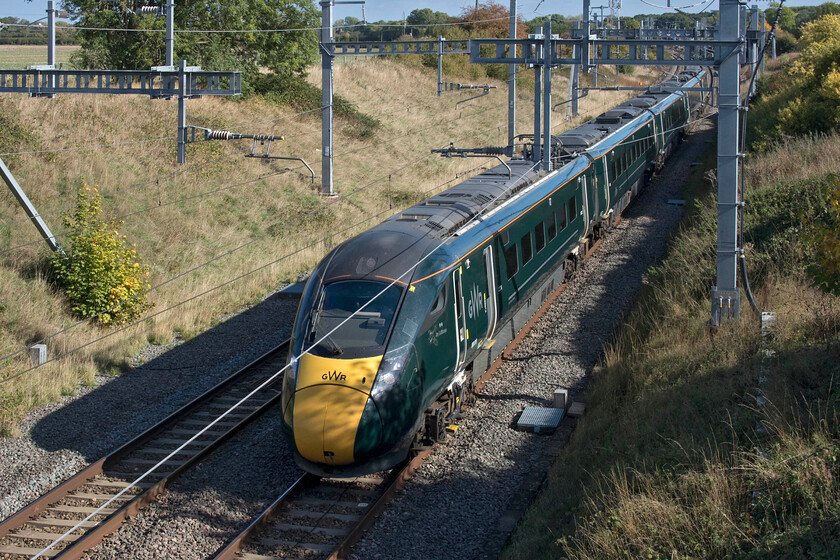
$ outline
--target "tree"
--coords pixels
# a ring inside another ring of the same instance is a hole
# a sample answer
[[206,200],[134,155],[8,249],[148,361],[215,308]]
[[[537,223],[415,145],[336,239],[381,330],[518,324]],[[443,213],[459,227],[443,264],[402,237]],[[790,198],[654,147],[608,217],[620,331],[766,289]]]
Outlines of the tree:
[[434,11],[428,8],[416,9],[411,12],[406,19],[407,24],[413,26],[417,26],[417,36],[436,36],[445,34],[445,29],[442,25],[449,22],[451,18],[448,14],[438,11]]
[[[315,30],[321,22],[313,0],[178,0],[175,9],[175,28],[197,30],[231,30],[247,32],[215,33],[176,33],[175,60],[183,59],[212,70],[239,70],[253,74],[263,67],[281,75],[302,75],[317,56],[317,34]],[[112,0],[107,3],[96,0],[64,0],[63,5],[74,22],[84,27],[109,28],[117,31],[78,30],[78,39],[82,48],[72,59],[74,65],[85,68],[134,69],[164,64],[165,58],[164,32],[165,18],[149,14],[138,14],[134,0]],[[284,32],[260,32],[260,30],[292,29]],[[126,32],[125,29],[139,29],[147,32]]]
[[[510,12],[507,8],[493,1],[480,3],[477,8],[468,8],[463,11],[459,21],[465,23],[464,27],[472,37],[505,38],[509,36],[510,30]],[[522,25],[518,25],[520,37],[527,37]]]

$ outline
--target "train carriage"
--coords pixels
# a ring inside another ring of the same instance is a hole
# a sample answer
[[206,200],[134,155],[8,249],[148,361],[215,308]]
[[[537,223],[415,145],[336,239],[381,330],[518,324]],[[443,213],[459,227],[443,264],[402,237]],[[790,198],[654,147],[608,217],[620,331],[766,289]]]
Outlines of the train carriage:
[[[457,414],[465,393],[545,299],[565,278],[590,238],[602,234],[677,144],[693,108],[686,93],[651,90],[552,140],[553,172],[535,171],[533,163],[519,158],[491,169],[402,212],[334,249],[316,268],[306,286],[295,323],[289,368],[283,384],[284,427],[294,444],[296,461],[309,472],[333,476],[355,476],[389,468],[405,458],[411,449],[443,437],[445,425]],[[681,73],[675,83],[682,89],[703,83],[703,71]]]

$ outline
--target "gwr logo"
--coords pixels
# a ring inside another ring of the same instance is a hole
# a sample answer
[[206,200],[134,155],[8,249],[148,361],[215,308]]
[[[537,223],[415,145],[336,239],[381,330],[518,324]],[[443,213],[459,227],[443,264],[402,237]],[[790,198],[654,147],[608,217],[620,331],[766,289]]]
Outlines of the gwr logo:
[[346,376],[340,372],[335,371],[333,372],[328,372],[322,375],[322,380],[335,381],[346,381]]

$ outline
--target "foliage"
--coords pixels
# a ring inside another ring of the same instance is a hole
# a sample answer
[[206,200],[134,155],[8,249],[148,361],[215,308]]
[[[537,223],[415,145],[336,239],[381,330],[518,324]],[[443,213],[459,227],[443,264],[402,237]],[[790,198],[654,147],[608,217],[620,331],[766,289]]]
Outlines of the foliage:
[[827,292],[840,296],[840,178],[836,176],[832,180],[836,188],[827,198],[826,222],[818,228],[814,236],[814,244],[816,249],[815,262],[808,269],[817,286]]
[[759,89],[760,97],[755,107],[757,116],[753,121],[751,137],[754,149],[785,135],[801,135],[828,131],[840,127],[840,15],[828,15],[803,26],[800,42],[801,55],[787,67],[782,77],[776,76],[772,81],[764,80]]
[[80,318],[96,316],[95,321],[102,325],[119,325],[133,320],[152,307],[144,292],[150,288],[148,281],[149,268],[138,259],[136,250],[127,245],[125,236],[120,236],[117,229],[122,226],[122,222],[107,222],[101,216],[101,196],[96,189],[82,185],[77,195],[77,204],[64,219],[64,225],[69,231],[69,244],[64,253],[57,252],[53,254],[52,263],[56,280],[66,293],[73,313]]
[[[320,22],[313,0],[184,0],[176,2],[175,15],[175,29],[211,30],[245,30],[237,33],[177,33],[174,49],[176,61],[183,59],[211,70],[240,70],[247,73],[255,73],[263,67],[282,76],[301,75],[315,59],[317,51],[316,29]],[[165,18],[150,14],[138,14],[140,3],[132,0],[118,0],[105,7],[97,0],[64,0],[64,6],[75,23],[87,27],[113,28],[117,31],[79,30],[77,37],[82,48],[72,60],[76,66],[84,68],[137,69],[160,65],[165,62]],[[262,33],[262,29],[295,29],[279,33]],[[158,31],[126,33],[123,29],[154,30]]]
[[408,25],[415,26],[420,26],[415,28],[418,36],[429,36],[433,37],[440,36],[445,36],[448,28],[442,25],[450,22],[452,19],[448,14],[438,11],[434,11],[429,8],[414,9],[408,16],[407,21]]

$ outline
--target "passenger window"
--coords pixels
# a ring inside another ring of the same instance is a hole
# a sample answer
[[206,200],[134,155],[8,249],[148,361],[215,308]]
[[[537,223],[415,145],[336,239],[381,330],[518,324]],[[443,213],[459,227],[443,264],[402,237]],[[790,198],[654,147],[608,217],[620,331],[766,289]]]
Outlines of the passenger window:
[[543,249],[545,245],[545,232],[544,225],[541,221],[536,227],[534,231],[535,239],[535,248],[537,253]]
[[573,194],[568,203],[569,215],[569,220],[572,221],[576,220],[577,214],[576,198]]
[[514,244],[504,250],[506,269],[507,278],[510,279],[515,275],[518,270],[518,261],[517,246]]
[[558,209],[559,215],[559,228],[561,231],[565,229],[568,223],[567,205],[563,205]]
[[527,232],[521,239],[522,253],[522,261],[523,265],[528,263],[532,259],[533,255],[533,251],[531,239],[531,233]]
[[549,242],[555,238],[557,233],[557,225],[556,216],[553,211],[549,216],[547,221],[548,229],[548,240]]

